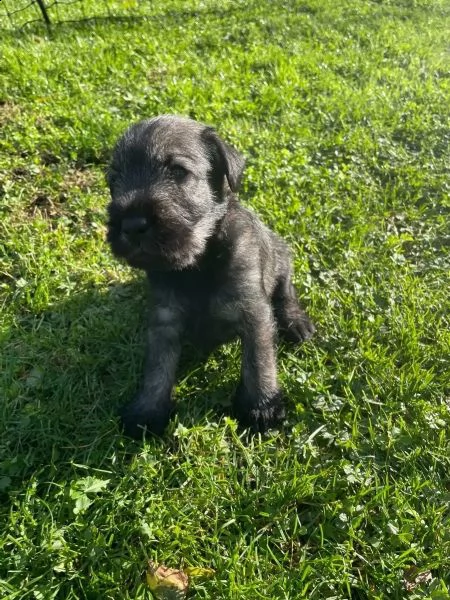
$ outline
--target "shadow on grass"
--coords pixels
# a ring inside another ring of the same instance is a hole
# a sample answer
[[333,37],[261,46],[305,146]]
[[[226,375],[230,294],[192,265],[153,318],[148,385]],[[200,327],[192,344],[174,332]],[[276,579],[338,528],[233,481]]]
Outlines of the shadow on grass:
[[[94,27],[131,26],[142,23],[164,21],[166,26],[172,24],[176,25],[184,23],[189,19],[214,17],[219,18],[225,18],[233,14],[241,12],[239,7],[212,7],[187,10],[169,10],[159,14],[126,14],[84,15],[74,18],[62,19],[50,22],[49,27],[45,24],[44,20],[37,18],[17,25],[13,32],[26,36],[31,33],[49,33],[53,35],[64,34],[72,30],[80,31],[85,30],[90,30]],[[0,31],[10,32],[12,29],[0,27]]]
[[[118,416],[119,408],[133,398],[141,382],[145,352],[148,293],[147,281],[142,277],[127,282],[79,290],[65,300],[55,304],[40,314],[22,314],[4,335],[0,350],[0,384],[3,400],[0,404],[0,491],[20,490],[23,482],[33,474],[46,481],[50,470],[60,472],[76,464],[96,469],[110,468],[112,457],[125,463],[143,448],[142,441],[135,441],[123,436]],[[175,442],[174,432],[179,423],[189,428],[230,415],[231,400],[239,378],[240,354],[238,343],[218,347],[209,357],[187,344],[184,348],[176,382],[176,412],[163,438],[147,437],[148,446],[157,453],[170,452]],[[296,421],[312,422],[310,427],[317,428],[316,415],[295,415],[295,394],[288,400],[289,422],[287,435]],[[311,393],[305,390],[301,400],[307,407],[312,403]],[[280,364],[290,349],[280,344],[279,352]]]
[[[3,391],[3,401],[0,410],[2,424],[0,438],[1,472],[7,477],[24,475],[50,460],[88,464],[101,469],[103,459],[118,447],[126,452],[135,453],[142,445],[122,435],[117,414],[120,406],[131,399],[139,386],[143,368],[147,298],[147,283],[142,279],[125,283],[115,284],[106,289],[92,289],[74,294],[71,298],[38,315],[24,316],[10,329],[2,343],[0,384]],[[188,345],[184,350],[177,378],[177,416],[162,440],[150,437],[150,444],[167,445],[177,421],[189,427],[197,424],[210,413],[213,419],[220,418],[229,402],[236,384],[236,369],[228,369],[225,363],[235,355],[235,346],[217,350],[205,366],[205,357]]]

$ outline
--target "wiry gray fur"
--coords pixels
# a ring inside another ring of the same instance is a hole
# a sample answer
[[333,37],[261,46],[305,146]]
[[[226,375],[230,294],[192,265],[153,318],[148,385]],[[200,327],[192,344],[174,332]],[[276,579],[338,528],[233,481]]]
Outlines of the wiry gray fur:
[[312,337],[314,327],[298,303],[291,279],[291,263],[287,245],[260,221],[256,215],[239,204],[236,195],[244,167],[244,160],[236,150],[221,139],[212,128],[188,119],[165,115],[133,125],[117,143],[108,176],[112,199],[109,205],[108,239],[115,255],[124,259],[131,265],[146,270],[154,297],[148,333],[148,350],[143,385],[135,400],[125,407],[122,414],[125,431],[132,436],[141,436],[144,428],[159,435],[164,431],[173,408],[172,393],[182,341],[187,338],[207,350],[238,336],[242,342],[242,362],[241,377],[234,400],[235,413],[241,423],[260,432],[280,422],[285,416],[283,400],[277,381],[275,347],[276,324],[284,337],[297,343]]

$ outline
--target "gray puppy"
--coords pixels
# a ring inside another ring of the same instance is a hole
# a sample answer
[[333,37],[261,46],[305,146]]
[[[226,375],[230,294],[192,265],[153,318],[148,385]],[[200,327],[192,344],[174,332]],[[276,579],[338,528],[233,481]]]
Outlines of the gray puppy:
[[173,409],[172,392],[183,338],[207,350],[239,336],[242,343],[241,379],[234,398],[234,411],[241,424],[255,431],[263,431],[280,422],[285,416],[284,404],[277,380],[275,346],[276,323],[281,334],[288,340],[301,342],[313,336],[314,326],[299,305],[291,279],[292,271],[288,248],[280,238],[261,223],[257,216],[240,205],[236,197],[244,167],[244,159],[235,149],[222,140],[212,128],[188,119],[165,115],[131,126],[116,145],[108,175],[112,199],[109,205],[108,240],[115,255],[126,260],[130,265],[146,271],[154,298],[148,333],[148,345],[143,385],[133,402],[122,410],[125,433],[140,438],[143,429],[162,435]]

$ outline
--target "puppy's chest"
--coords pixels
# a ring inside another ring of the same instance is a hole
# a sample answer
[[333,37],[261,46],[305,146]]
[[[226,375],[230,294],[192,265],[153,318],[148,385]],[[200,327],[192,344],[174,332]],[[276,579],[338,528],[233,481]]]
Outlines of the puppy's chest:
[[229,259],[229,255],[225,252],[220,252],[206,258],[199,267],[168,274],[149,274],[150,281],[166,290],[167,298],[176,298],[176,302],[182,305],[185,317],[186,335],[195,343],[201,346],[212,346],[232,339],[238,333],[239,315],[238,295],[235,288],[233,274]]
[[218,293],[205,297],[195,305],[191,305],[188,313],[187,322],[187,334],[193,342],[200,346],[214,346],[231,340],[239,334],[239,310],[236,302],[224,293]]
[[220,278],[212,277],[210,278],[203,278],[195,283],[197,284],[187,290],[185,294],[187,309],[191,317],[203,325],[214,322],[221,323],[232,323],[237,319],[236,306],[236,299],[232,291],[230,283],[226,278]]
[[208,346],[225,342],[236,336],[238,332],[239,316],[239,305],[233,292],[231,284],[223,274],[219,277],[217,273],[208,277],[204,275],[191,279],[188,285],[182,291],[186,316],[187,334],[196,344]]

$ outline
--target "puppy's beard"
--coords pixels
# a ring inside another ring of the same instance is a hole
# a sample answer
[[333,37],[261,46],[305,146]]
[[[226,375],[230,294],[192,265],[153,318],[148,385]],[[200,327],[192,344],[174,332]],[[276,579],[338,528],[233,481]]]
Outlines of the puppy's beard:
[[130,266],[148,271],[166,271],[173,270],[177,271],[192,267],[196,264],[203,254],[206,248],[207,242],[214,233],[217,221],[213,219],[202,219],[193,228],[179,227],[177,232],[165,231],[163,242],[155,239],[146,242],[144,238],[141,242],[132,243],[119,235],[115,242],[110,239],[114,254],[120,258],[124,259]]
[[208,240],[214,232],[214,223],[208,228],[202,227],[200,233],[198,228],[188,234],[182,243],[177,244],[176,240],[166,246],[162,246],[159,253],[152,256],[148,255],[149,259],[147,270],[170,270],[179,271],[185,269],[194,267],[205,251]]

